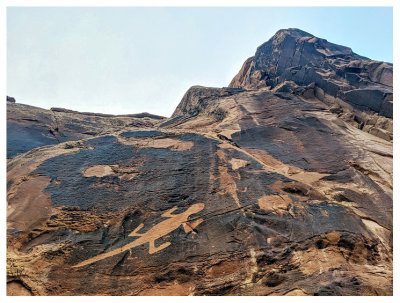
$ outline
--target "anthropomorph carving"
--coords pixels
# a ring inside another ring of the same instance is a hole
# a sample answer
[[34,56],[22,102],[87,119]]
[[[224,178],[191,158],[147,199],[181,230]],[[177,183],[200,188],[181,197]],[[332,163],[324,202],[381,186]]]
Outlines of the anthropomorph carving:
[[121,247],[88,259],[73,266],[74,268],[85,266],[104,259],[121,253],[146,243],[149,243],[149,254],[155,253],[167,247],[172,243],[166,242],[157,247],[155,245],[155,240],[156,240],[178,228],[182,225],[186,233],[193,231],[204,219],[199,219],[193,222],[188,222],[188,217],[193,214],[200,212],[204,207],[204,203],[198,203],[191,206],[184,212],[177,214],[172,214],[177,208],[176,206],[161,215],[163,217],[169,218],[153,226],[151,229],[144,233],[137,233],[142,229],[144,225],[142,222],[134,231],[129,234],[130,237],[140,237],[135,240]]

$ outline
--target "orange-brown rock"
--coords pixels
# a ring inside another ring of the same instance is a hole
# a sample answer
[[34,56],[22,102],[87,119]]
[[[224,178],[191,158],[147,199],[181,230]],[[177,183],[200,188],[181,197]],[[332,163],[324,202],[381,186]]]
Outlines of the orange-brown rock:
[[[242,88],[213,88],[191,87],[171,118],[164,120],[149,120],[149,125],[111,127],[114,117],[101,117],[105,130],[76,141],[38,147],[8,160],[7,283],[9,295],[215,295],[391,295],[393,291],[393,181],[393,150],[391,138],[370,130],[374,128],[388,132],[393,119],[382,113],[361,109],[308,83],[297,83],[284,71],[277,76],[280,80],[272,85],[254,85],[256,71],[251,65],[254,59],[250,59],[232,83],[243,83]],[[331,45],[314,37],[300,35],[294,39],[275,47],[283,54],[290,43],[299,43],[306,48],[319,45],[318,52],[328,62],[355,55],[347,48]],[[389,89],[387,69],[375,70],[368,77]],[[300,70],[309,63],[306,55],[298,62]],[[261,62],[268,63],[268,48],[264,48]],[[361,68],[365,58],[358,56]],[[74,120],[77,126],[83,120]]]

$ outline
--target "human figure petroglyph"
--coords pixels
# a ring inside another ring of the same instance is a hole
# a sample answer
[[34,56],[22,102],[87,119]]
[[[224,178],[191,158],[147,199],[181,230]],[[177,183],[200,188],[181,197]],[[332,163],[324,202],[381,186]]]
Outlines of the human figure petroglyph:
[[161,217],[170,218],[159,223],[146,232],[142,234],[138,232],[145,226],[142,222],[136,229],[129,234],[130,237],[139,237],[139,238],[119,248],[96,256],[88,259],[73,266],[74,268],[85,266],[104,259],[121,253],[146,243],[149,243],[149,254],[153,254],[167,247],[172,243],[166,242],[157,247],[155,245],[155,240],[156,240],[178,228],[182,225],[186,233],[193,232],[198,225],[204,221],[201,218],[193,222],[188,222],[188,217],[193,214],[197,213],[204,209],[204,203],[198,203],[191,206],[184,212],[177,214],[172,214],[177,208],[176,206],[162,214]]

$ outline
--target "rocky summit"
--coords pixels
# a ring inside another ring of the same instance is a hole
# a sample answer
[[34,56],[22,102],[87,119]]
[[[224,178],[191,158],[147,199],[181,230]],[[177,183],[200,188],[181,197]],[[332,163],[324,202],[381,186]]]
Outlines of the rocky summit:
[[83,113],[62,109],[44,110],[7,100],[7,291],[9,295],[391,295],[393,288],[393,232],[392,199],[393,153],[393,66],[389,63],[374,61],[356,54],[350,48],[334,44],[297,29],[285,29],[278,32],[248,59],[228,87],[214,88],[195,86],[189,89],[171,117],[164,118],[148,114],[117,116]]

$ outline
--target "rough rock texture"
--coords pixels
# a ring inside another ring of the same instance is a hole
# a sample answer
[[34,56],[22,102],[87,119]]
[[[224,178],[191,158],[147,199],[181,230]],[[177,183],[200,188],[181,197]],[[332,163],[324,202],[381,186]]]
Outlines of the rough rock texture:
[[99,113],[85,112],[81,112],[63,108],[53,107],[50,110],[54,112],[58,112],[69,113],[79,114],[88,116],[109,117],[123,117],[144,118],[150,118],[158,120],[161,120],[165,118],[165,117],[148,113],[146,112],[135,114],[116,115]]
[[373,114],[358,110],[338,97],[328,104],[316,96],[316,85],[300,85],[288,79],[274,86],[245,89],[192,87],[185,95],[173,116],[150,127],[131,129],[114,129],[107,134],[51,146],[43,146],[8,160],[7,277],[9,294],[46,295],[386,295],[392,294],[393,270],[392,166],[393,154],[391,139],[362,129],[354,116],[376,119],[366,126],[393,120],[378,113]]
[[[246,60],[242,68],[232,81],[228,87],[254,89],[265,87],[274,88],[288,81],[292,81],[299,86],[313,85],[306,93],[315,96],[328,105],[342,103],[342,106],[350,105],[352,109],[357,109],[365,113],[361,120],[361,129],[375,113],[387,118],[393,119],[393,65],[389,63],[374,61],[353,53],[350,48],[334,44],[303,31],[296,29],[287,29],[279,31],[268,41],[260,46],[253,57]],[[375,133],[380,132],[384,133],[383,137],[392,139],[392,123],[383,128],[373,125]],[[371,132],[371,128],[367,128],[367,132]]]
[[151,127],[160,121],[163,117],[146,113],[127,115],[121,115],[117,116],[91,113],[82,113],[75,111],[58,108],[54,108],[47,110],[27,105],[7,102],[7,157],[11,158],[40,146],[57,144],[62,142],[71,141],[94,137],[103,134],[107,134],[117,130],[140,127]]

